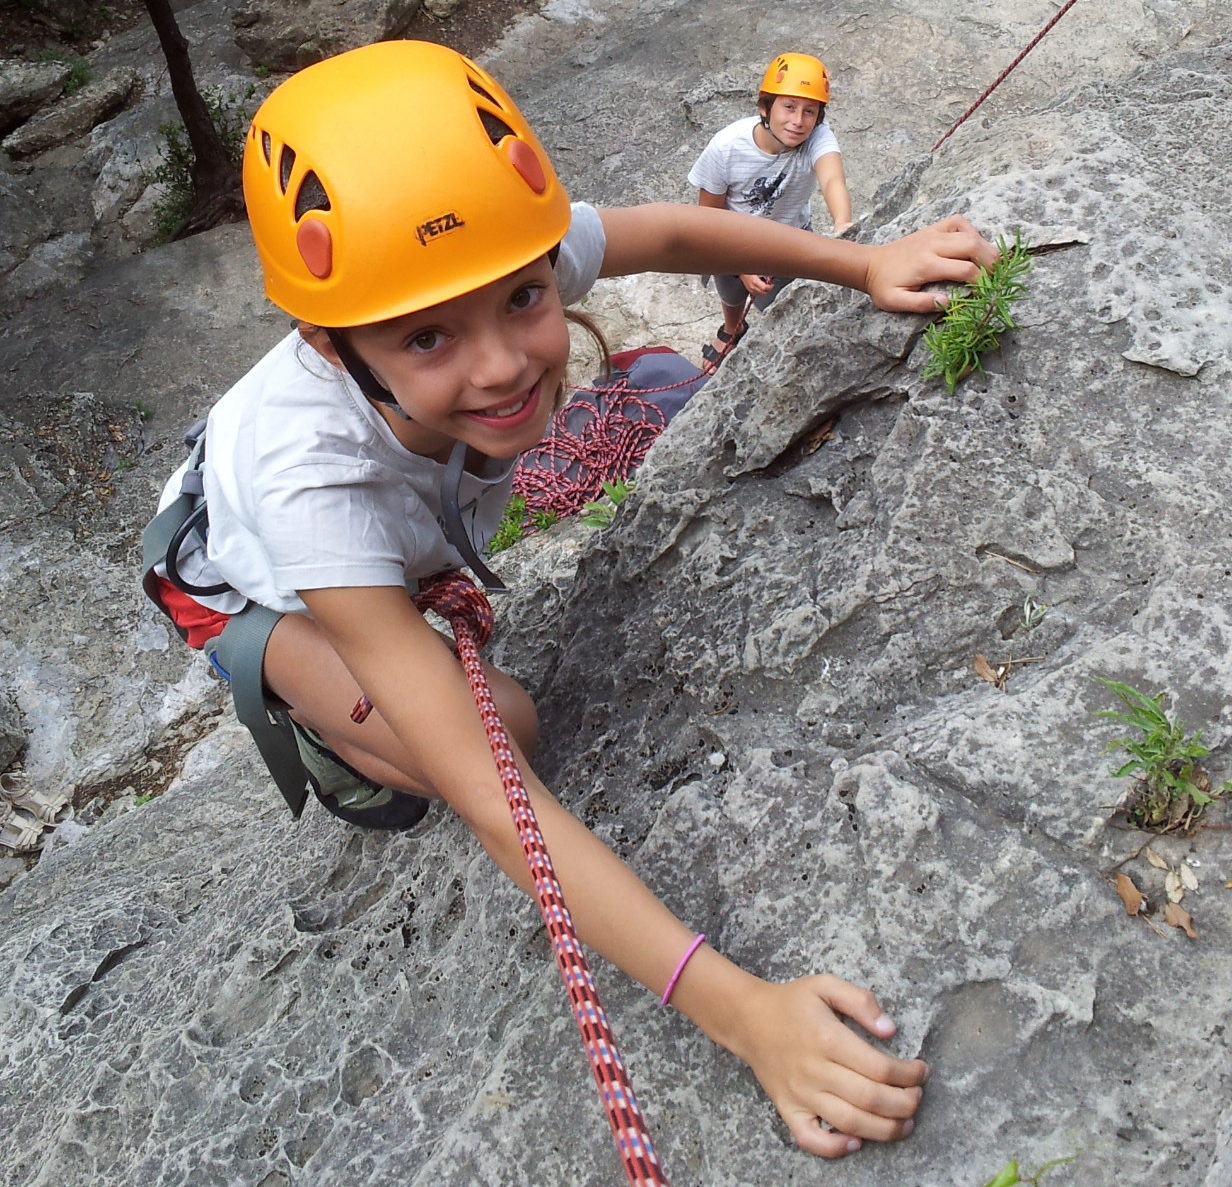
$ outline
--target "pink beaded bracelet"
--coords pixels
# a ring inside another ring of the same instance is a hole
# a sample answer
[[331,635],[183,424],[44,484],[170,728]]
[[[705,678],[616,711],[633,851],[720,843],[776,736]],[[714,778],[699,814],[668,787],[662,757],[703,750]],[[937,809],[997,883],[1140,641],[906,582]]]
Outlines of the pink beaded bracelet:
[[665,1007],[669,1002],[672,994],[678,980],[691,957],[706,939],[705,934],[698,934],[686,950],[678,963],[667,984],[661,998],[660,1005]]

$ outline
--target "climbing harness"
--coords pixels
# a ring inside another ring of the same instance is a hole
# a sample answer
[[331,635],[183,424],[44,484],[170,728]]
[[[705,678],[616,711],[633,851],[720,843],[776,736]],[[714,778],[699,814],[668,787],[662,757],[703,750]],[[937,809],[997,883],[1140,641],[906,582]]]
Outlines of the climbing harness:
[[1067,0],[1032,40],[993,82],[930,149],[934,153],[982,104],[1068,11],[1077,0]]
[[[287,706],[271,696],[264,685],[264,655],[271,634],[282,614],[250,601],[238,612],[230,616],[222,632],[204,643],[204,652],[214,670],[228,682],[238,719],[248,728],[274,781],[296,820],[302,813],[311,783]],[[191,426],[183,439],[190,453],[178,496],[149,522],[143,533],[143,590],[162,611],[168,612],[159,591],[158,566],[166,569],[167,579],[177,589],[193,597],[213,596],[234,591],[227,581],[205,586],[192,583],[180,573],[178,559],[183,546],[194,533],[204,540],[209,527],[203,480],[206,440],[204,419]],[[506,592],[506,586],[483,564],[464,527],[458,492],[466,457],[466,445],[460,442],[452,450],[442,488],[443,529],[447,539],[491,592]]]
[[493,624],[492,609],[482,591],[456,570],[423,581],[414,601],[421,611],[430,609],[450,622],[461,662],[481,717],[509,808],[530,871],[536,899],[628,1181],[634,1187],[656,1187],[667,1184],[583,952],[509,740],[488,685],[479,653],[490,637]]

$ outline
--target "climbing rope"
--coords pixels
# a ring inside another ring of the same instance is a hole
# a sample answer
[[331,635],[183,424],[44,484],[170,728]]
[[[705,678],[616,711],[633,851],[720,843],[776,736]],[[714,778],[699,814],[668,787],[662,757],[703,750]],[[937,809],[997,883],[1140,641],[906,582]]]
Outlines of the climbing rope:
[[513,480],[513,493],[524,497],[528,513],[550,511],[560,518],[580,512],[588,502],[600,496],[603,482],[625,479],[638,468],[667,423],[662,409],[631,394],[623,380],[604,389],[578,389],[620,398],[601,403],[573,402],[559,412],[547,438],[520,461]]
[[1077,0],[1068,0],[1063,6],[1047,23],[1033,39],[1010,64],[932,147],[931,151],[935,152],[980,106],[1070,9]]
[[[631,388],[627,375],[603,386],[574,385],[574,391],[598,396],[596,401],[570,400],[556,413],[545,440],[521,457],[514,474],[512,493],[525,499],[526,515],[521,526],[526,533],[535,531],[534,514],[548,511],[561,519],[577,513],[603,494],[603,483],[625,480],[637,469],[667,424],[662,408],[640,397],[669,392],[697,384],[715,370],[734,346],[736,341],[725,342],[717,363],[677,382],[661,386]],[[751,295],[741,315],[742,329],[753,301]]]
[[[753,304],[754,297],[750,294],[741,313],[739,327],[735,335],[725,343],[718,353],[718,361],[709,365],[709,370],[705,367],[699,369],[702,376],[711,377],[737,343],[747,325],[747,316]],[[698,381],[696,376],[662,387],[637,388],[639,392],[646,394],[661,393],[680,389]],[[597,394],[605,394],[623,390],[622,381],[616,385],[595,387],[577,384],[572,386],[574,390]]]
[[421,611],[430,609],[450,622],[460,658],[485,729],[506,798],[532,878],[535,896],[626,1174],[631,1187],[667,1187],[668,1181],[660,1165],[579,941],[506,732],[488,685],[479,654],[491,635],[494,616],[485,594],[456,570],[424,580],[414,600]]

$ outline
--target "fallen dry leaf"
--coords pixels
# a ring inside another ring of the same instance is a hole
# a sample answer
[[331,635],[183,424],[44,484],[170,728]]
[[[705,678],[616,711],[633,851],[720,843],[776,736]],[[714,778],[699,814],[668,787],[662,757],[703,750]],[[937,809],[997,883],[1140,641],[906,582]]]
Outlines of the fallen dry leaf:
[[973,670],[979,678],[998,687],[1000,678],[985,656],[981,654],[976,654],[973,661]]
[[1186,863],[1182,863],[1178,868],[1180,878],[1181,882],[1185,889],[1195,891],[1197,890],[1199,885],[1197,877],[1192,868]]
[[1178,903],[1184,898],[1185,890],[1180,876],[1176,869],[1170,869],[1165,877],[1165,891],[1170,902]]
[[1136,886],[1131,877],[1123,873],[1118,873],[1114,880],[1117,893],[1126,909],[1128,915],[1133,916],[1142,912],[1146,904],[1146,899]]
[[804,439],[803,454],[808,456],[816,452],[824,442],[833,438],[833,429],[836,423],[836,418],[832,418],[808,434]]
[[1165,870],[1169,868],[1167,861],[1148,847],[1145,851],[1146,858],[1150,865],[1157,869]]
[[1193,926],[1193,921],[1190,913],[1175,903],[1169,902],[1165,907],[1164,913],[1165,919],[1171,926],[1184,930],[1189,939],[1198,939],[1198,934]]

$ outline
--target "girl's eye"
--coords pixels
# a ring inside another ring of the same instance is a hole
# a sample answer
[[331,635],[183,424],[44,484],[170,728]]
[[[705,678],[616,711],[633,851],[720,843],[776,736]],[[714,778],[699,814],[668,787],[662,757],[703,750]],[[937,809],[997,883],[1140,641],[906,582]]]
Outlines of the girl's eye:
[[523,310],[531,308],[537,304],[542,297],[544,286],[536,283],[523,286],[515,291],[510,298],[510,306],[516,310]]
[[409,347],[415,352],[426,353],[436,349],[444,342],[444,336],[439,330],[420,330],[409,339]]

